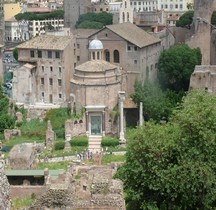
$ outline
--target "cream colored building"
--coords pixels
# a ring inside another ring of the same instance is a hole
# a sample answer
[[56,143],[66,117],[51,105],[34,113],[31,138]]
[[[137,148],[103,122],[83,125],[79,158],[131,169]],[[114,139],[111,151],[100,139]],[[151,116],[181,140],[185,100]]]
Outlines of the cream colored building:
[[13,17],[22,11],[22,9],[19,2],[15,3],[5,3],[4,6],[4,10],[5,20],[11,19]]
[[18,59],[22,66],[14,71],[13,82],[13,88],[12,97],[16,102],[30,105],[34,105],[38,103],[43,104],[52,104],[64,106],[66,105],[70,98],[70,80],[73,74],[74,64],[74,55],[73,53],[74,41],[73,37],[65,36],[47,36],[45,35],[36,37],[18,46]]

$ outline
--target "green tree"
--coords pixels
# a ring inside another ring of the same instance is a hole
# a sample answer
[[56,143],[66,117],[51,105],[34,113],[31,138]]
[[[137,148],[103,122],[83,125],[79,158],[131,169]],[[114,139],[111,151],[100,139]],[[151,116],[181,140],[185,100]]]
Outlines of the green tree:
[[15,48],[13,50],[13,56],[18,62],[18,50],[19,49]]
[[172,47],[162,52],[160,56],[159,61],[158,67],[159,69],[158,76],[159,82],[162,88],[165,89],[169,88],[168,89],[176,91],[184,90],[187,91],[189,86],[190,77],[193,71],[194,71],[195,65],[200,65],[201,63],[201,53],[199,48],[193,49],[189,48],[186,44],[181,44]]
[[100,12],[102,13],[88,13],[80,15],[78,20],[76,24],[76,28],[91,28],[89,27],[96,28],[102,28],[103,26],[112,24],[112,14],[104,12]]
[[5,130],[3,129],[13,128],[15,123],[15,118],[9,114],[9,110],[10,106],[9,100],[3,93],[3,89],[1,83],[0,86],[0,132],[2,132]]
[[150,82],[147,78],[143,85],[140,81],[135,81],[134,90],[134,92],[131,96],[133,100],[137,105],[141,102],[143,102],[144,113],[145,119],[146,120],[152,119],[158,122],[163,118],[169,119],[168,118],[170,114],[171,114],[173,109],[176,105],[177,101],[174,96],[175,94],[174,92],[172,95],[171,91],[167,91],[167,92],[162,91],[158,83],[154,82]]
[[176,23],[176,26],[179,27],[185,27],[190,29],[191,27],[191,26],[193,19],[194,11],[192,10],[190,11],[188,11],[183,14]]
[[157,210],[155,209],[173,210],[214,209],[216,205],[216,165],[215,161],[216,155],[216,125],[215,121],[216,117],[216,96],[203,91],[192,91],[184,98],[183,102],[175,112],[170,123],[163,125],[156,124],[152,122],[148,122],[142,127],[132,131],[128,137],[128,145],[126,157],[126,162],[119,169],[115,176],[123,180],[125,190],[127,197],[127,202],[128,209]]

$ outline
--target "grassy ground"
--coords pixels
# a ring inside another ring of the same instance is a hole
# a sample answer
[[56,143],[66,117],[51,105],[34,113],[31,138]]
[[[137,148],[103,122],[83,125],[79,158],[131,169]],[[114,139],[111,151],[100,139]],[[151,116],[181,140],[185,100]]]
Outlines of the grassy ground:
[[26,207],[27,207],[31,205],[34,200],[33,198],[29,197],[24,197],[22,198],[13,199],[12,202],[12,206],[11,210],[25,209],[23,208]]
[[[44,168],[53,169],[65,169],[66,171],[68,163],[72,161],[61,161],[63,162],[53,163],[39,163],[37,167],[37,169],[46,169]],[[125,159],[125,155],[115,155],[105,154],[107,155],[103,155],[102,162],[102,164],[109,164],[113,162],[124,162]],[[86,164],[88,165],[91,165],[93,162],[93,160],[86,160],[82,162]]]

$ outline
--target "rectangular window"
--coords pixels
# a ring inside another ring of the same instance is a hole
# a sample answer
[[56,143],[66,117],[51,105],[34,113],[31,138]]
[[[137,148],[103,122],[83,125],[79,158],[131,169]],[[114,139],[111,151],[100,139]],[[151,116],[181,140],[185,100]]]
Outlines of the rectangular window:
[[137,51],[138,47],[137,49],[137,46],[134,46],[134,51]]
[[44,92],[43,93],[42,91],[41,96],[44,97]]
[[77,44],[77,48],[79,49],[80,48],[80,44]]
[[56,58],[60,58],[60,52],[58,51],[55,52]]
[[30,52],[30,55],[32,58],[35,57],[34,52],[32,49]]
[[62,80],[60,79],[58,79],[58,86],[61,86],[62,84]]
[[44,66],[40,67],[42,68],[42,72],[44,72]]
[[41,78],[41,85],[44,85],[44,78]]
[[127,50],[130,51],[131,51],[131,46],[127,46]]
[[77,56],[77,61],[80,61],[80,56]]
[[134,60],[134,64],[137,64],[137,60]]
[[42,58],[42,51],[40,50],[38,50],[38,58]]
[[53,68],[54,67],[50,66],[50,72],[53,72]]
[[59,67],[59,74],[60,76],[62,72],[62,68],[60,67]]
[[62,98],[62,94],[60,92],[59,94],[59,98],[61,99]]
[[52,51],[48,51],[48,58],[52,58]]
[[49,80],[49,85],[51,85],[52,87],[53,83],[53,79],[51,77]]

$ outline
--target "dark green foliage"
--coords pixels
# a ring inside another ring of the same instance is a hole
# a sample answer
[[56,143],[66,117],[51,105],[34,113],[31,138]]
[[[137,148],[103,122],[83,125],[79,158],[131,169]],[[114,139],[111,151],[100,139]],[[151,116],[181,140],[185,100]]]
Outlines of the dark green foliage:
[[77,28],[90,29],[101,29],[103,26],[103,24],[99,22],[92,21],[88,21],[87,20],[83,21],[83,22],[79,24]]
[[192,209],[214,209],[216,205],[216,165],[215,161],[216,155],[216,105],[216,96],[203,91],[192,91],[184,98],[183,102],[174,113],[171,119],[171,122],[164,125],[155,124],[154,122],[149,122],[138,129],[131,130],[127,137],[129,139],[127,148],[126,161],[122,167],[117,172],[116,177],[123,179],[127,200],[128,209],[133,210],[166,209],[170,209],[178,210],[183,209],[187,210]]
[[191,27],[191,26],[193,19],[194,11],[188,11],[184,13],[179,19],[178,21],[177,19],[176,26],[179,27],[185,27],[190,29]]
[[195,65],[200,65],[201,63],[201,53],[199,48],[193,49],[189,48],[186,44],[181,44],[172,47],[162,52],[159,59],[159,63],[158,67],[159,67],[158,77],[161,87],[165,89],[169,89],[171,90],[178,91],[182,90],[187,91],[189,86],[190,77],[193,71],[194,71]]
[[103,12],[99,13],[88,13],[80,15],[78,20],[76,24],[76,28],[92,28],[97,29],[101,28],[106,25],[111,25],[112,23],[112,14],[110,13]]
[[61,142],[56,142],[54,146],[55,150],[63,150],[65,145],[65,142],[63,141],[59,141]]
[[[192,10],[190,11],[188,11],[183,14],[176,23],[176,26],[179,27],[185,27],[190,29],[191,25],[193,21],[194,11]],[[215,10],[212,14],[211,20],[211,24],[216,25],[216,12]],[[190,8],[191,10],[191,6],[189,3]]]
[[153,119],[154,120],[158,122],[163,118],[168,119],[173,110],[177,104],[177,102],[181,101],[182,93],[176,93],[172,91],[162,91],[159,86],[158,83],[153,83],[148,80],[146,80],[143,85],[140,81],[136,81],[134,87],[135,91],[134,92],[131,96],[133,100],[136,104],[138,104],[143,101],[143,109],[145,120]]
[[65,121],[71,117],[68,115],[67,108],[60,108],[58,109],[52,109],[47,112],[45,120],[50,120],[52,125],[53,130],[56,132],[56,136],[59,138],[64,138],[65,133],[64,129]]
[[32,120],[28,122],[26,121],[23,122],[20,128],[21,130],[22,135],[30,138],[35,137],[37,137],[41,139],[45,139],[46,131],[47,127],[47,123],[45,122],[41,122],[37,119],[32,119]]
[[19,49],[15,48],[13,50],[13,56],[18,62],[18,50]]
[[11,104],[10,105],[9,100],[3,93],[3,89],[1,83],[0,84],[0,132],[3,132],[5,128],[6,129],[9,129],[14,127],[15,121],[15,117],[13,115],[9,114],[10,106],[12,105],[13,107],[13,104]]
[[80,136],[78,137],[74,137],[70,142],[71,146],[83,146],[87,147],[88,145],[88,140],[87,136]]
[[26,12],[24,13],[20,13],[16,15],[15,16],[15,17],[17,21],[24,20],[39,20],[54,19],[54,18],[57,19],[64,19],[64,11],[62,10],[56,10],[50,13],[44,14],[38,14]]
[[107,136],[102,138],[102,142],[101,143],[102,147],[114,147],[119,145],[119,139]]

